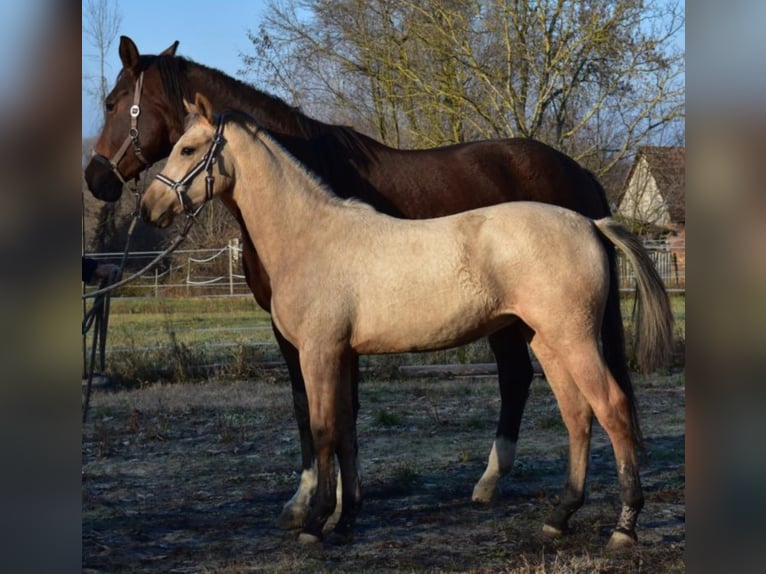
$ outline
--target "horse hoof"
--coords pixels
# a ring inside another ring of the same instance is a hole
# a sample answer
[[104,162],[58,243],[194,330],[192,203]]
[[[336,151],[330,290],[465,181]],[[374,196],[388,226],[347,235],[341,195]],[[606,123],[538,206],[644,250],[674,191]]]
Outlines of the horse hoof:
[[636,545],[637,539],[636,534],[631,534],[620,531],[614,531],[611,536],[607,546],[607,551],[620,551],[631,548]]
[[307,512],[301,512],[291,508],[285,507],[278,518],[276,523],[278,528],[284,530],[296,530],[302,528],[305,522],[307,516]]
[[566,533],[561,529],[548,524],[544,524],[542,528],[543,534],[548,537],[553,538],[560,538]]
[[497,499],[497,490],[496,486],[489,486],[480,482],[474,487],[471,500],[475,503],[485,505],[490,505]]
[[321,537],[316,535],[305,532],[301,532],[298,537],[298,542],[302,544],[309,545],[313,545],[321,542]]

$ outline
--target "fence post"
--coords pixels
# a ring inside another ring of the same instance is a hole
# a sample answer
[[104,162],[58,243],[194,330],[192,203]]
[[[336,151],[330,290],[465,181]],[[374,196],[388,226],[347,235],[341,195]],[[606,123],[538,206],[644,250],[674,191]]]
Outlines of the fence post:
[[233,279],[233,261],[234,257],[233,250],[234,252],[233,244],[233,240],[230,239],[228,243],[228,264],[229,286],[229,290],[231,296],[234,292]]

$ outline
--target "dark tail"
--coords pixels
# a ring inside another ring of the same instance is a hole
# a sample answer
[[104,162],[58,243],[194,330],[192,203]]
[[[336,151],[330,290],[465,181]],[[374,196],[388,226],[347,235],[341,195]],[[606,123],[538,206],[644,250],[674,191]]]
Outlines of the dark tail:
[[[663,283],[652,261],[638,238],[617,222],[609,217],[594,221],[596,226],[603,236],[626,256],[635,273],[637,284],[634,338],[634,346],[637,364],[640,370],[645,373],[651,372],[667,364],[672,354],[672,341],[673,317],[668,296]],[[636,445],[643,445],[638,420],[635,399],[624,355],[624,346],[618,355],[606,336],[624,339],[621,322],[618,329],[615,318],[606,313],[602,330],[605,359],[610,370],[630,402]],[[611,285],[608,299],[614,297],[619,308],[619,297],[615,257],[610,257],[610,273]]]

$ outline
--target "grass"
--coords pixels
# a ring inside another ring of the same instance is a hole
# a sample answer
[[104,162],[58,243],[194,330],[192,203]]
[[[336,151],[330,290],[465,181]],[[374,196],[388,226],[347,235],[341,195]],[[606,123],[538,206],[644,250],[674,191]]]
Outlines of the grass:
[[[274,339],[270,316],[258,307],[251,295],[231,297],[112,298],[107,347],[107,374],[114,379],[131,384],[160,381],[205,380],[213,377],[231,380],[263,376],[264,368],[284,365]],[[392,379],[399,377],[399,365],[408,365],[494,362],[493,356],[485,338],[460,348],[427,353],[361,357],[361,369]],[[673,294],[671,301],[676,321],[676,335],[681,358],[685,340],[685,296]],[[621,302],[628,332],[631,326],[632,297],[628,294]]]
[[375,416],[375,423],[379,426],[385,428],[390,428],[394,427],[401,426],[402,420],[400,416],[392,412],[385,409],[379,409]]

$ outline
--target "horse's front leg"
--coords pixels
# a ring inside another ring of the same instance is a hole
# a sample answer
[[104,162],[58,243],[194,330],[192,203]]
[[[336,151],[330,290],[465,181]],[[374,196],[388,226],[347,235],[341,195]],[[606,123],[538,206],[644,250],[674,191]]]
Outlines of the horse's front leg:
[[[359,409],[358,390],[358,357],[355,353],[350,355],[343,363],[341,387],[344,391],[340,394],[338,405],[339,414],[336,418],[338,433],[336,444],[336,454],[340,465],[337,495],[342,501],[340,516],[329,539],[333,544],[344,544],[350,542],[353,538],[353,529],[362,504],[361,485],[356,427],[356,422]],[[350,389],[350,396],[345,390]]]
[[323,528],[336,507],[336,487],[334,463],[334,456],[337,452],[342,472],[343,492],[343,509],[334,534],[334,541],[343,542],[350,540],[357,513],[361,505],[361,491],[356,467],[355,406],[355,390],[351,375],[355,370],[350,361],[355,357],[346,349],[334,349],[328,344],[318,344],[310,349],[301,349],[301,366],[303,371],[309,407],[311,428],[316,455],[317,487],[312,506],[299,538],[300,542],[316,542],[322,539]]
[[301,528],[304,524],[308,515],[312,497],[316,489],[317,479],[314,461],[314,448],[309,419],[309,409],[305,386],[300,364],[299,352],[279,331],[272,322],[272,327],[281,352],[286,362],[291,383],[295,416],[298,425],[301,448],[302,471],[298,489],[292,497],[284,506],[277,522],[279,528],[291,530]]

